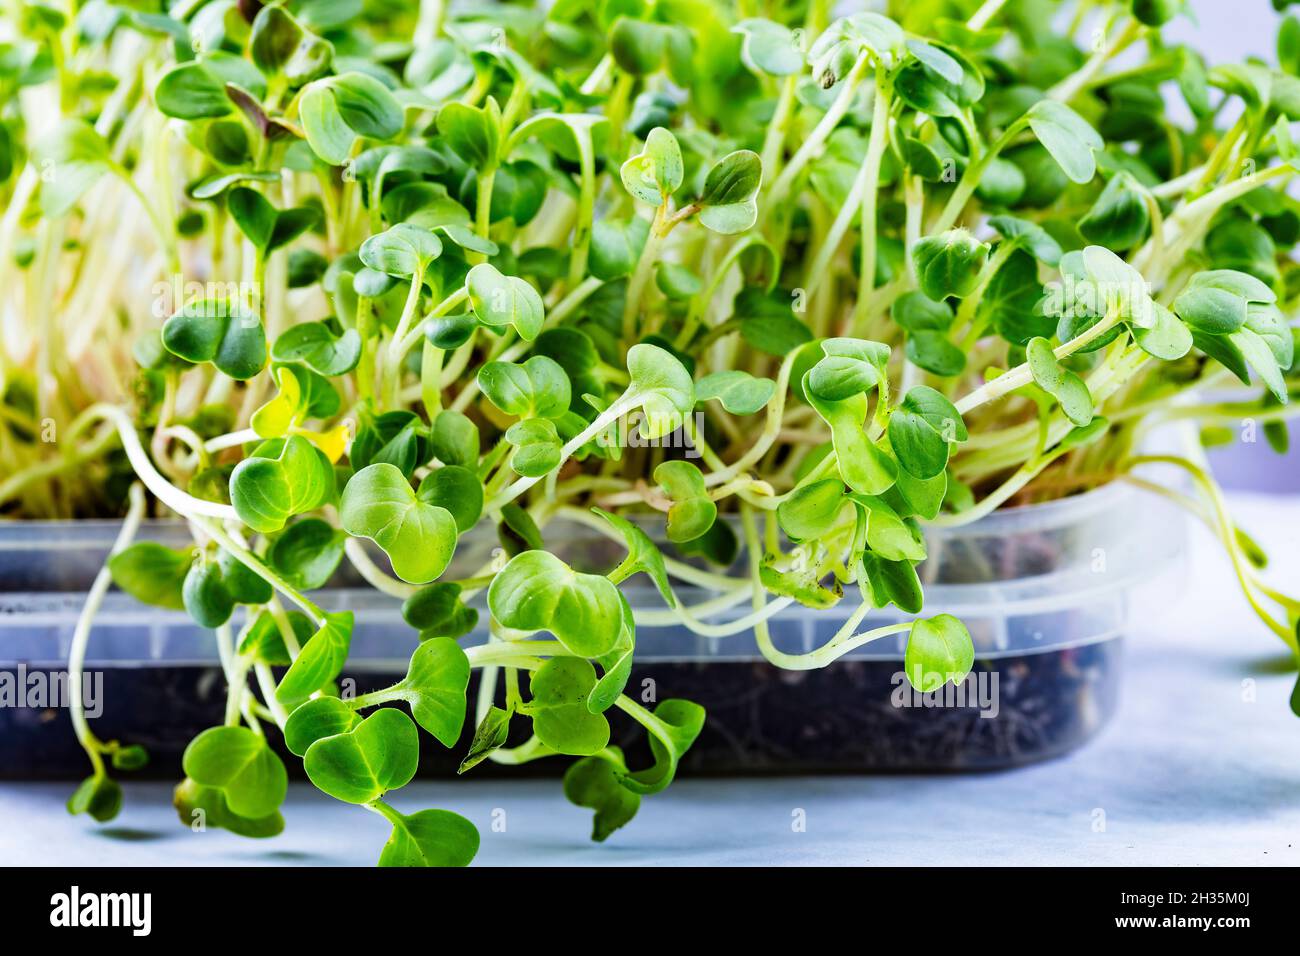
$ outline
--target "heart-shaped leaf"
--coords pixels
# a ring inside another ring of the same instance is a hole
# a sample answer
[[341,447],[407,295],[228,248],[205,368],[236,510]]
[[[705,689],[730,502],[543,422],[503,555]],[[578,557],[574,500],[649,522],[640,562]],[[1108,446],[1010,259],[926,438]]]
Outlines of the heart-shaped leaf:
[[162,332],[162,342],[169,352],[192,363],[210,362],[223,373],[236,380],[250,379],[265,367],[267,360],[267,343],[261,320],[243,304],[229,299],[208,298],[189,302],[165,321]]
[[385,814],[393,825],[393,830],[381,853],[377,864],[382,867],[454,867],[468,866],[477,853],[480,842],[478,831],[468,820],[450,811],[438,809],[426,809],[410,815],[391,813]]
[[494,617],[502,626],[524,631],[549,631],[573,653],[586,657],[597,657],[610,651],[618,640],[622,624],[622,616],[617,588],[603,576],[575,572],[558,558],[546,551],[530,550],[517,555],[495,577],[488,591],[488,604]]
[[494,266],[488,263],[480,263],[469,270],[466,281],[471,307],[481,323],[498,329],[512,326],[524,341],[533,341],[540,331],[544,320],[544,307],[540,296],[530,283],[520,278],[504,275]]
[[717,518],[717,506],[708,493],[704,478],[698,467],[684,460],[669,460],[657,466],[654,473],[654,479],[662,491],[673,503],[668,511],[667,533],[669,540],[678,543],[692,540],[706,533]]
[[844,485],[837,477],[819,480],[798,488],[780,503],[777,510],[777,517],[781,527],[792,540],[800,541],[819,538],[827,533],[833,527],[846,499]]
[[287,792],[287,773],[281,760],[270,750],[265,738],[242,726],[211,727],[198,735],[187,747],[182,758],[182,767],[187,777],[202,785],[216,788],[222,792],[231,811],[243,817],[252,818],[265,817],[275,812],[283,802]]
[[316,509],[334,497],[335,485],[334,469],[327,456],[301,435],[292,435],[286,439],[269,441],[235,467],[230,479],[230,500],[241,520],[253,530],[264,533],[279,531],[292,516]]
[[545,355],[535,355],[521,363],[494,361],[485,363],[478,372],[477,380],[483,393],[495,406],[508,415],[524,418],[540,417],[558,418],[568,411],[571,399],[571,388],[569,378],[559,363]]
[[530,676],[531,699],[525,710],[532,717],[534,732],[543,743],[560,753],[582,756],[598,753],[608,744],[610,731],[607,719],[601,713],[594,714],[587,708],[587,701],[597,682],[596,670],[588,660],[572,657],[551,658]]
[[411,487],[401,470],[386,462],[367,466],[353,476],[344,490],[340,505],[340,523],[350,535],[370,538],[386,552],[398,577],[411,583],[422,584],[436,579],[447,566],[455,549],[458,530],[455,518],[448,510],[421,499]]
[[662,127],[656,127],[649,132],[642,152],[630,158],[621,165],[620,174],[624,186],[635,198],[654,206],[661,206],[681,185],[684,173],[684,166],[681,151],[675,136],[668,130]]
[[424,641],[415,651],[410,660],[407,676],[393,688],[392,698],[407,701],[417,723],[447,747],[455,746],[463,727],[466,709],[466,689],[469,681],[470,665],[465,653],[453,639],[442,637]]
[[265,255],[291,242],[319,221],[321,215],[317,209],[307,206],[279,210],[262,194],[247,186],[238,186],[228,191],[227,206],[231,216],[244,234]]
[[348,160],[358,136],[382,141],[394,137],[401,131],[404,120],[402,107],[387,87],[369,74],[350,72],[342,75],[318,79],[305,86],[299,99],[299,115],[308,143],[319,158],[332,165],[342,165]]
[[317,788],[343,802],[366,805],[381,797],[388,791],[402,787],[415,776],[419,753],[418,732],[414,722],[401,710],[383,707],[348,731],[317,740],[309,746],[303,759],[304,770]]
[[363,720],[354,709],[337,697],[322,696],[307,700],[294,709],[286,722],[284,730],[285,745],[295,756],[304,756],[312,744],[321,739],[349,732]]
[[346,374],[356,368],[361,352],[361,341],[356,329],[347,329],[337,334],[327,322],[306,322],[291,327],[281,334],[272,346],[271,354],[274,361],[284,363],[302,363],[322,375],[332,377]]

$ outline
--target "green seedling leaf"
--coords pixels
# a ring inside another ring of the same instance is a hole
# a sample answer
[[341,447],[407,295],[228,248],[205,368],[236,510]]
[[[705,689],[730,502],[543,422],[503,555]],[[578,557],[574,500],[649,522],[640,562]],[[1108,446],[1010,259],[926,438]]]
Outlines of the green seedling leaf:
[[417,768],[419,749],[418,732],[414,722],[402,710],[383,708],[372,714],[350,730],[317,740],[308,747],[303,759],[304,770],[316,788],[344,802],[364,805],[380,798],[388,791],[402,787],[413,778]]
[[300,94],[299,115],[303,130],[313,152],[322,160],[332,165],[343,165],[348,159],[358,138],[385,140],[396,136],[402,129],[404,120],[402,107],[387,87],[370,75],[357,72],[318,79],[305,86]]
[[502,508],[502,519],[498,526],[498,538],[505,550],[512,558],[528,550],[543,550],[545,546],[538,526],[529,513],[516,503],[511,502]]
[[491,706],[475,731],[468,751],[458,768],[457,773],[463,774],[489,757],[493,751],[505,745],[508,739],[510,722],[514,711]]
[[301,435],[293,435],[286,439],[267,442],[252,455],[238,464],[230,476],[230,500],[241,520],[256,532],[269,533],[281,530],[290,517],[316,509],[334,497],[335,488],[334,469],[327,456]]
[[766,378],[757,378],[742,370],[728,370],[710,374],[695,384],[696,400],[702,402],[717,399],[729,413],[736,415],[752,415],[764,408],[775,393],[776,383]]
[[267,77],[282,76],[292,89],[319,78],[330,72],[334,51],[331,44],[307,30],[282,6],[261,7],[253,21],[249,39],[249,50],[253,63]]
[[548,630],[573,653],[586,657],[598,657],[611,651],[618,641],[623,622],[618,590],[606,577],[576,572],[548,551],[530,550],[516,555],[494,579],[488,591],[488,605],[497,621],[506,627],[529,632]]
[[42,175],[40,186],[40,206],[44,215],[50,218],[58,218],[68,213],[90,187],[94,185],[102,175],[112,169],[111,156],[107,142],[91,125],[81,120],[64,119],[34,147],[33,156],[41,169],[49,171],[53,175]]
[[235,813],[230,809],[224,792],[219,788],[200,785],[191,779],[187,778],[174,789],[173,804],[183,825],[193,827],[201,821],[204,827],[217,827],[247,838],[261,839],[276,836],[284,830],[284,819],[278,810],[262,817],[248,818]]
[[888,561],[922,561],[926,556],[924,541],[914,523],[906,523],[891,506],[881,498],[870,496],[854,494],[851,499],[859,506],[867,523],[867,544],[873,553]]
[[769,564],[760,566],[760,582],[767,591],[774,595],[793,598],[806,607],[822,610],[835,606],[843,598],[843,591],[838,581],[833,581],[829,587],[823,585],[815,570],[808,568],[781,571]]
[[[292,662],[282,634],[272,614],[268,611],[262,611],[255,619],[251,628],[246,632],[237,649],[239,654],[256,662],[274,666],[288,667]],[[300,612],[288,612],[287,616],[291,633],[300,647],[309,641],[316,630],[310,619]]]
[[100,823],[109,822],[120,813],[123,797],[120,785],[105,775],[101,774],[85,778],[69,798],[66,804],[67,811],[73,815],[87,814]]
[[483,171],[495,168],[499,161],[500,139],[500,114],[494,101],[489,99],[487,107],[479,108],[456,102],[447,103],[438,113],[437,122],[438,133],[447,143],[456,155],[472,168]]
[[1088,183],[1093,177],[1097,168],[1094,152],[1104,149],[1104,142],[1092,127],[1067,106],[1055,100],[1043,99],[1034,104],[1026,115],[1030,127],[1041,144],[1051,155],[1069,179],[1077,183]]
[[336,570],[343,556],[346,534],[319,518],[307,518],[290,525],[271,542],[266,554],[267,563],[292,585],[302,590],[312,590],[324,587]]
[[226,82],[209,64],[198,59],[172,66],[160,79],[154,90],[154,101],[160,111],[170,117],[186,120],[199,120],[225,116],[233,110],[233,104],[226,93]]
[[601,843],[614,832],[632,820],[640,806],[641,796],[624,786],[621,781],[627,773],[620,748],[610,746],[604,755],[582,758],[569,767],[564,776],[563,786],[566,799],[577,806],[595,810],[591,840]]
[[220,569],[216,562],[200,556],[192,565],[184,580],[183,595],[186,612],[203,628],[216,628],[226,623],[233,612],[235,602],[225,587]]
[[453,812],[440,809],[426,809],[410,815],[386,814],[393,825],[393,831],[385,845],[378,862],[380,867],[461,867],[469,865],[477,853],[480,843],[478,831],[471,822]]
[[835,524],[845,500],[845,486],[838,478],[826,478],[798,488],[778,506],[777,517],[781,527],[792,540],[799,541],[817,539],[829,532]]
[[465,467],[475,467],[478,462],[480,438],[477,426],[465,414],[449,409],[440,412],[434,421],[431,433],[432,453],[440,461],[447,465],[455,465]]
[[1193,344],[1193,335],[1187,327],[1172,311],[1155,302],[1155,324],[1150,328],[1136,327],[1132,330],[1135,342],[1146,352],[1157,358],[1172,361],[1181,358],[1189,352]]
[[285,744],[290,752],[300,757],[304,756],[312,744],[321,739],[349,732],[361,723],[362,719],[354,709],[337,697],[322,696],[305,701],[293,710],[285,724],[284,734]]
[[610,728],[606,717],[588,710],[587,699],[594,690],[597,680],[595,669],[589,661],[572,657],[551,658],[530,676],[531,701],[526,705],[526,713],[532,718],[534,732],[543,743],[560,753],[582,756],[598,753],[606,747],[609,741]]
[[824,357],[813,366],[806,379],[805,390],[825,402],[841,402],[854,396],[871,391],[882,380],[890,351],[889,346],[876,342],[847,338],[830,338],[820,342]]
[[453,747],[460,736],[464,723],[466,708],[466,690],[469,680],[470,664],[463,650],[451,638],[440,637],[423,641],[410,658],[407,676],[392,689],[391,697],[408,702],[417,723],[446,747]]
[[1040,337],[1031,340],[1026,347],[1026,356],[1035,383],[1059,402],[1066,417],[1076,425],[1083,426],[1090,423],[1094,415],[1093,401],[1085,383],[1078,375],[1062,366],[1057,360],[1050,344],[1046,339]]
[[1057,266],[1063,253],[1060,245],[1055,238],[1038,224],[1031,221],[1010,216],[1004,215],[992,217],[988,220],[988,225],[1000,233],[1005,241],[1013,242],[1030,253],[1036,259],[1050,266]]
[[353,611],[325,613],[325,621],[302,647],[300,652],[277,686],[276,696],[282,703],[298,702],[324,687],[337,677],[347,660],[354,622]]
[[763,73],[774,76],[788,76],[801,72],[806,64],[798,36],[785,26],[766,19],[748,18],[739,22],[731,31],[742,36],[741,58],[747,68],[756,73]]
[[480,369],[477,377],[480,388],[485,396],[505,414],[522,418],[558,418],[569,410],[571,399],[571,388],[568,376],[557,361],[542,355],[535,355],[521,363],[494,361],[485,363]]
[[114,583],[124,591],[146,604],[178,610],[184,608],[183,586],[194,559],[194,549],[174,550],[153,542],[138,542],[109,557],[107,566]]
[[978,283],[980,273],[988,259],[989,246],[964,229],[955,229],[941,235],[922,238],[913,245],[911,253],[921,291],[928,297],[937,302],[951,296],[962,298],[973,292]]
[[904,398],[903,402],[890,415],[888,429],[890,444],[900,465],[914,477],[924,480],[935,478],[946,469],[950,444],[967,440],[968,434],[960,414],[942,394],[927,386],[915,386]]
[[530,283],[520,278],[504,275],[494,266],[488,263],[481,263],[470,269],[466,281],[471,307],[481,323],[499,329],[511,326],[526,341],[533,341],[540,332],[544,318],[544,307],[540,296]]
[[864,394],[859,393],[837,402],[823,401],[811,389],[811,371],[804,378],[805,394],[810,404],[831,429],[837,469],[844,482],[855,491],[865,494],[882,494],[896,482],[898,471],[898,463],[868,438],[863,428],[868,414],[868,400]]
[[762,183],[762,165],[759,156],[751,150],[738,150],[723,157],[710,168],[698,203],[702,208],[699,214],[699,221],[710,230],[726,236],[746,231],[754,225],[757,215],[756,196]]
[[236,380],[249,380],[265,367],[267,360],[267,342],[261,320],[243,304],[227,299],[208,298],[189,302],[165,321],[162,331],[162,343],[170,353],[195,364],[210,362],[221,372]]
[[278,210],[260,192],[245,186],[237,186],[229,191],[227,198],[227,207],[233,219],[247,238],[265,255],[291,242],[316,224],[320,218],[319,210],[307,206]]
[[676,139],[670,131],[661,127],[655,127],[647,136],[643,150],[623,163],[620,174],[623,185],[634,197],[653,206],[661,206],[681,185],[684,173],[682,154]]
[[[931,331],[936,332],[948,332],[954,321],[954,314],[950,306],[944,301],[935,301],[920,291],[912,290],[901,295],[894,302],[891,309],[892,318],[901,327],[911,333]],[[826,395],[827,400],[839,400],[832,395]],[[887,346],[883,358],[887,362],[888,354]]]
[[598,508],[591,508],[593,512],[599,515],[621,535],[628,551],[627,556],[620,565],[621,571],[617,576],[622,580],[638,572],[645,572],[652,580],[669,607],[676,607],[676,599],[671,588],[662,553],[649,536],[634,524],[622,517]]
[[264,738],[243,726],[212,727],[197,736],[187,747],[181,760],[185,775],[198,784],[220,790],[230,810],[239,816],[254,819],[266,817],[276,812],[287,794],[287,773],[281,760],[269,748]]
[[516,448],[510,463],[515,472],[526,477],[542,477],[559,466],[562,456],[562,443],[554,422],[547,419],[532,419],[519,422],[509,428],[505,434],[505,441]]
[[921,584],[911,561],[889,561],[869,551],[862,556],[863,571],[866,582],[866,593],[870,599],[873,607],[882,608],[892,603],[905,613],[914,614],[921,610],[923,598]]
[[974,648],[970,634],[963,623],[952,615],[942,614],[929,619],[919,619],[913,622],[905,651],[905,671],[909,681],[916,689],[926,693],[938,690],[950,681],[955,685],[960,684],[970,672],[974,661]]
[[1150,226],[1150,214],[1146,198],[1135,178],[1127,171],[1120,171],[1110,181],[1078,225],[1079,232],[1087,241],[1118,251],[1132,248],[1145,238]]
[[367,466],[353,476],[345,488],[340,503],[340,523],[350,535],[370,538],[387,554],[397,576],[410,583],[423,584],[436,579],[447,566],[455,549],[458,529],[455,517],[446,508],[432,504],[417,495],[400,469],[387,462]]
[[113,767],[120,770],[131,771],[141,769],[149,763],[149,753],[145,748],[139,745],[131,745],[127,746],[119,746],[112,750],[110,759]]
[[327,322],[306,322],[291,327],[281,334],[272,346],[271,355],[274,361],[284,363],[300,363],[327,377],[343,376],[356,368],[361,352],[361,341],[356,329],[347,329],[337,334]]
[[672,782],[679,762],[698,736],[706,717],[705,710],[697,704],[683,699],[666,699],[659,703],[650,719],[645,723],[650,733],[649,740],[655,763],[649,768],[631,773],[621,779],[622,785],[635,793],[646,795],[660,792]]
[[359,254],[363,264],[378,272],[397,277],[406,278],[418,274],[423,275],[429,264],[439,257],[443,250],[442,243],[432,231],[412,224],[403,222],[367,239],[362,243]]
[[474,471],[460,466],[448,465],[430,472],[421,482],[416,494],[420,500],[447,510],[454,518],[458,532],[463,533],[472,529],[481,516],[484,501],[483,486]]
[[627,355],[627,366],[631,382],[628,394],[634,395],[640,403],[644,414],[640,427],[641,434],[648,439],[659,439],[680,427],[682,422],[693,410],[695,403],[695,390],[691,375],[671,352],[649,343],[638,343],[630,348]]
[[675,543],[693,540],[707,532],[717,518],[717,506],[709,496],[704,478],[697,466],[684,460],[669,460],[657,466],[654,473],[654,479],[664,493],[673,503],[668,511],[667,530],[668,539]]

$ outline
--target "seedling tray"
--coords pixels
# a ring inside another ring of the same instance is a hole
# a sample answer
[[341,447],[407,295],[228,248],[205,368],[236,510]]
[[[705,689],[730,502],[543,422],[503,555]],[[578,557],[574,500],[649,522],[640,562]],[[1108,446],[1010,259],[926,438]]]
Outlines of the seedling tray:
[[[681,768],[688,774],[757,774],[821,772],[923,772],[1000,769],[1064,754],[1094,736],[1115,713],[1122,667],[1122,645],[1135,595],[1160,571],[1178,563],[1185,535],[1181,516],[1149,494],[1118,484],[1062,501],[1004,510],[967,527],[928,531],[929,558],[921,567],[928,615],[946,611],[964,619],[976,646],[976,664],[961,694],[917,695],[902,678],[905,634],[874,641],[821,670],[788,671],[762,659],[749,631],[722,638],[701,637],[680,625],[639,628],[637,662],[627,692],[649,703],[670,696],[696,700],[708,710],[708,721]],[[146,745],[153,757],[144,775],[176,778],[183,748],[198,731],[221,722],[226,694],[213,636],[181,614],[143,606],[125,594],[111,592],[96,619],[86,663],[90,681],[99,681],[102,714],[91,723],[99,737]],[[0,524],[0,672],[11,680],[61,674],[83,595],[114,539],[112,522]],[[350,664],[345,673],[359,693],[387,685],[402,674],[417,636],[401,619],[398,603],[342,574],[317,596],[323,607],[357,611]],[[10,779],[81,779],[86,767],[66,712],[53,706],[2,706],[0,710],[0,776]],[[832,610],[789,607],[770,620],[773,642],[786,653],[808,651],[829,640],[856,603],[852,595]],[[603,569],[618,562],[618,546],[582,527],[548,528],[547,544],[577,566]],[[468,720],[464,740],[452,752],[426,747],[422,771],[431,775],[453,774],[474,723]],[[456,565],[480,566],[498,542],[477,532],[462,540]],[[188,540],[183,525],[159,522],[145,525],[139,537],[175,544]],[[634,607],[663,609],[655,590],[630,583],[624,589]],[[568,761],[542,760],[502,771],[558,775]],[[615,721],[615,740],[635,755],[641,735]],[[870,614],[866,627],[903,619],[894,611]],[[686,587],[679,594],[690,605],[710,595]],[[488,776],[499,769],[487,762],[473,771]],[[486,640],[485,626],[464,642]]]

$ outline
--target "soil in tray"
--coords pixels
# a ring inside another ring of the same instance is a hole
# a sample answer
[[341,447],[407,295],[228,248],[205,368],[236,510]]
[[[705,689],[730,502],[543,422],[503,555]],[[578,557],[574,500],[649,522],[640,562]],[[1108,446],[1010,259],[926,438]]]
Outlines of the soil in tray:
[[[791,672],[760,662],[651,662],[635,668],[627,692],[634,697],[684,697],[701,703],[709,710],[705,728],[682,764],[681,773],[718,775],[817,772],[890,772],[1000,769],[1062,754],[1090,738],[1113,714],[1118,696],[1121,641],[1113,640],[1063,650],[977,661],[967,687],[965,706],[930,706],[901,681],[897,661],[844,660],[822,670]],[[103,713],[91,726],[103,738],[143,744],[152,754],[147,769],[121,777],[178,778],[183,747],[200,731],[223,720],[225,687],[220,668],[195,666],[103,670]],[[64,710],[0,707],[0,779],[80,779],[88,768]],[[426,737],[422,749],[422,776],[452,775],[474,729],[468,723],[458,747],[448,752]],[[650,763],[644,732],[625,715],[613,713],[613,741],[624,747],[634,767]],[[512,768],[480,763],[473,776],[554,776],[570,761],[542,760]],[[401,674],[355,674],[358,693],[388,685]],[[527,721],[516,720],[517,744],[527,737]],[[301,761],[286,757],[291,774],[301,775]]]

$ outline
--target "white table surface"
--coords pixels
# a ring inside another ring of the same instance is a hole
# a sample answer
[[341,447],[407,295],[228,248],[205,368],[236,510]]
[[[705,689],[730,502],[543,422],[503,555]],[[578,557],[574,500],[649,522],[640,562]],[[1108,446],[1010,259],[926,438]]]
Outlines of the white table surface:
[[[589,843],[590,812],[566,804],[557,781],[457,781],[413,784],[391,796],[401,810],[444,806],[468,816],[484,834],[477,865],[1080,864],[1156,865],[1300,864],[1300,722],[1286,704],[1294,681],[1285,649],[1256,621],[1231,582],[1229,566],[1213,540],[1199,526],[1191,535],[1190,560],[1180,597],[1140,610],[1126,652],[1126,671],[1119,714],[1097,739],[1069,757],[1013,771],[965,776],[850,777],[743,780],[679,780],[666,792],[644,801],[637,819],[602,845]],[[106,828],[65,814],[68,784],[0,784],[0,863],[78,865],[369,865],[376,859],[388,829],[380,818],[332,800],[305,785],[292,786],[285,809],[287,831],[270,841],[250,841],[219,830],[195,834],[180,826],[170,804],[170,785],[126,783],[124,812]],[[1238,495],[1231,500],[1242,523],[1271,551],[1274,580],[1300,588],[1300,501]],[[797,833],[791,821],[803,810],[807,829]],[[1176,596],[1180,582],[1173,581],[1161,591]]]

